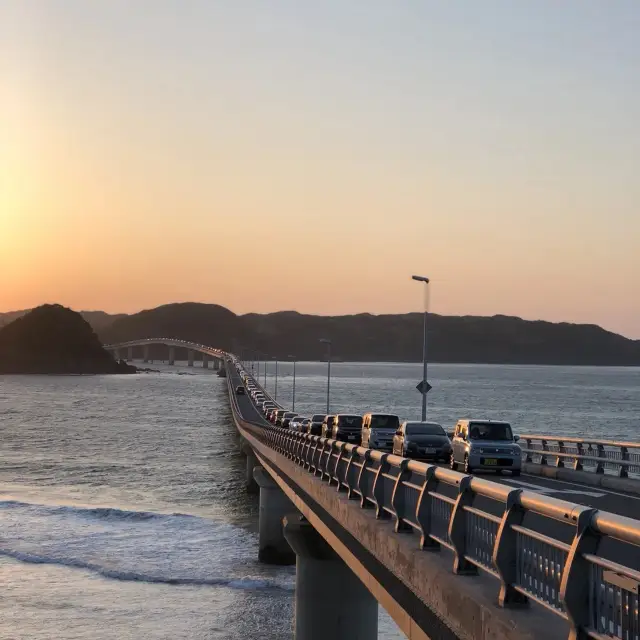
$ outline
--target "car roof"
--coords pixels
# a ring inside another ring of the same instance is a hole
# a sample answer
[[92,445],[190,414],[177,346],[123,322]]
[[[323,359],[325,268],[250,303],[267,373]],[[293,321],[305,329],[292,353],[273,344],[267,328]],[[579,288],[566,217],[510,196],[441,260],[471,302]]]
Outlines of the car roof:
[[403,426],[407,426],[411,425],[413,426],[417,425],[442,426],[440,423],[433,421],[405,421],[404,423],[403,421]]

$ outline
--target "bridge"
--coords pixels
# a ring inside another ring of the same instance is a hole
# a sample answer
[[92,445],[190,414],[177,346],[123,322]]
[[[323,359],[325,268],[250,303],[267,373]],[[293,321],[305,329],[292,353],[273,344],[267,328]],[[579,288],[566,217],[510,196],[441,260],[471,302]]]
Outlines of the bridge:
[[[295,639],[368,640],[377,637],[378,607],[381,603],[408,638],[437,640],[586,639],[640,640],[640,481],[628,477],[640,473],[640,446],[633,443],[602,442],[540,435],[522,435],[523,477],[497,476],[495,481],[321,437],[292,432],[267,423],[249,396],[234,393],[246,373],[233,354],[172,339],[167,346],[207,349],[206,354],[224,361],[232,416],[246,460],[248,491],[259,491],[259,559],[265,563],[296,564]],[[108,346],[119,349],[151,343],[167,344],[167,340],[149,340]]]
[[164,346],[168,348],[168,355],[167,360],[169,365],[174,365],[176,360],[176,349],[186,349],[188,366],[194,366],[195,360],[195,353],[201,354],[202,366],[208,368],[209,359],[213,360],[214,369],[219,369],[226,355],[223,351],[198,343],[172,338],[147,338],[103,346],[107,351],[111,352],[116,360],[123,359],[122,355],[126,352],[126,360],[132,361],[137,351],[142,350],[141,360],[146,363],[150,362],[150,347],[155,346]]

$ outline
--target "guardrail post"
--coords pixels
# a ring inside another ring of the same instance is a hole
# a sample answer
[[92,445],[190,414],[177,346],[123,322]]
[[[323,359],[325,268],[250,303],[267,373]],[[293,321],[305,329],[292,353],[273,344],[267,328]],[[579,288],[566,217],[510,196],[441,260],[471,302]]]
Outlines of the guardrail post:
[[436,467],[430,464],[425,471],[425,480],[422,487],[416,507],[416,521],[418,522],[421,533],[420,548],[424,550],[439,551],[441,546],[439,542],[430,537],[432,516],[432,499],[430,492],[434,491],[437,485],[436,472]]
[[477,567],[464,558],[466,551],[466,536],[467,522],[466,513],[464,507],[470,505],[473,500],[473,494],[470,489],[471,481],[471,476],[464,476],[460,481],[458,497],[452,511],[448,532],[451,543],[454,548],[454,557],[453,573],[460,575],[476,575],[478,571]]
[[403,532],[410,532],[414,529],[403,520],[406,512],[405,508],[406,504],[405,488],[403,483],[410,477],[411,473],[408,469],[409,460],[404,457],[400,463],[399,470],[394,486],[391,499],[391,504],[395,518],[394,530],[396,533]]
[[549,451],[547,440],[544,439],[540,442],[542,442],[542,451],[541,455],[540,462],[539,464],[543,465],[547,465],[547,460],[546,453],[544,453]]
[[525,462],[527,462],[531,463],[533,460],[530,451],[532,448],[532,439],[528,438],[525,438],[527,445],[526,447],[527,449],[525,460]]
[[320,475],[321,478],[323,474],[322,466],[323,462],[323,457],[325,453],[328,441],[328,439],[324,439],[322,443],[321,442],[321,447],[319,453],[317,462],[314,469],[314,475]]
[[[621,460],[625,461],[629,461],[630,459],[629,455],[628,448],[624,446],[621,446]],[[619,477],[624,478],[628,478],[628,471],[627,466],[621,465],[619,469]]]
[[306,466],[307,470],[311,471],[315,470],[314,462],[315,454],[317,450],[320,439],[320,436],[313,436],[313,440],[307,457]]
[[[349,449],[349,458],[345,472],[344,481],[347,491],[347,499],[354,499],[354,488],[350,482],[350,470],[354,460],[355,455],[357,455],[357,447],[354,446]],[[340,484],[337,491],[340,491],[344,485]],[[345,444],[345,449],[347,448]]]
[[[564,461],[562,457],[561,456],[557,456],[556,461],[556,467],[564,468]],[[558,443],[558,452],[561,453],[566,453],[564,442],[559,440]]]
[[374,498],[376,519],[385,519],[390,517],[390,514],[384,510],[384,485],[385,479],[384,474],[388,473],[390,466],[387,460],[389,455],[388,453],[383,453],[381,457],[379,466],[376,472],[372,490],[372,494]]
[[[606,458],[606,453],[603,445],[598,443],[597,448],[599,458]],[[598,462],[596,468],[596,474],[604,474],[604,463],[599,461]]]
[[362,480],[366,472],[367,474],[367,464],[371,456],[371,449],[366,449],[362,458],[362,465],[359,472],[357,482],[357,488],[360,493],[360,505],[362,509],[367,508],[371,506],[366,497],[362,484]]
[[512,525],[521,525],[526,511],[519,504],[519,499],[522,489],[514,489],[507,495],[504,514],[495,541],[492,559],[494,565],[500,575],[501,587],[498,600],[501,607],[523,606],[528,604],[528,598],[513,588],[517,578],[516,563],[516,556],[518,552],[517,543],[517,533],[512,529]]
[[338,483],[338,490],[340,490],[340,486],[339,467],[341,462],[343,458],[345,446],[346,443],[337,440],[336,445],[338,450],[338,454],[336,458],[336,462],[334,467],[333,474],[334,475],[330,474],[329,481],[330,486],[334,480]]
[[[575,457],[573,465],[573,469],[581,471],[583,468],[582,462],[579,457]],[[581,442],[576,443],[577,452],[577,456],[581,456],[584,455],[583,443]]]
[[326,460],[322,466],[321,464],[321,479],[324,480],[327,476],[329,483],[331,482],[331,474],[329,470],[329,466],[332,460],[334,445],[336,441],[332,439],[327,439],[327,456]]
[[583,507],[578,515],[575,535],[563,569],[560,591],[560,601],[563,605],[568,617],[570,625],[569,640],[586,640],[590,637],[584,630],[590,626],[589,605],[592,582],[590,578],[590,563],[584,558],[584,554],[597,554],[600,536],[591,526],[592,519],[597,510],[587,507]]

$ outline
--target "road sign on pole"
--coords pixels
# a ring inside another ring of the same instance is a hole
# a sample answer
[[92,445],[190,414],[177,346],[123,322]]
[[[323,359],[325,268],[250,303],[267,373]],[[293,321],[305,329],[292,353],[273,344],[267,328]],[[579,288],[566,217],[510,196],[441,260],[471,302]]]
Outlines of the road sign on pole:
[[416,388],[421,394],[425,394],[429,392],[432,388],[432,387],[426,380],[422,380],[416,387]]

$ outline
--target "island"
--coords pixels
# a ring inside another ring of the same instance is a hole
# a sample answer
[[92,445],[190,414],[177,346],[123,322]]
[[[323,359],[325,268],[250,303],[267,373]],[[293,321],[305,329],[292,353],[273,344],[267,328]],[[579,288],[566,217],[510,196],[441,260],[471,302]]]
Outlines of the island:
[[138,372],[136,367],[115,360],[110,353],[105,350],[90,324],[78,313],[57,304],[48,304],[36,308],[0,328],[0,374],[117,374]]

